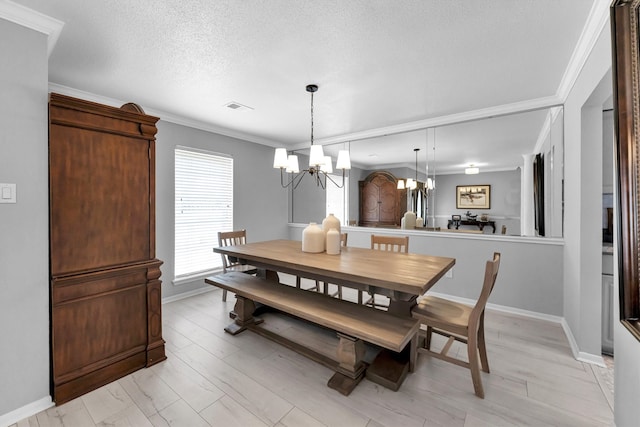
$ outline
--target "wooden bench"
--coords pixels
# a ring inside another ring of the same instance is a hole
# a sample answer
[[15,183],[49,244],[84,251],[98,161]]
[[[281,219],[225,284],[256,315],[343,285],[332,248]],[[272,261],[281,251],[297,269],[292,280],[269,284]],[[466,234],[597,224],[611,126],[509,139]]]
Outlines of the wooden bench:
[[[411,343],[411,350],[417,345],[417,334],[420,323],[414,319],[395,316],[384,311],[284,285],[265,279],[236,272],[229,273],[209,277],[204,280],[207,283],[235,293],[237,299],[234,309],[236,317],[233,323],[226,327],[225,331],[233,335],[248,329],[275,341],[333,369],[336,373],[329,381],[328,386],[348,395],[364,376],[366,364],[363,360],[365,350],[364,341],[398,353]],[[255,301],[337,332],[339,341],[335,360],[259,326],[263,320],[252,316],[255,309]],[[413,372],[415,351],[410,352],[411,358],[408,365],[408,370]],[[406,368],[395,385],[389,387],[396,390],[406,375]]]

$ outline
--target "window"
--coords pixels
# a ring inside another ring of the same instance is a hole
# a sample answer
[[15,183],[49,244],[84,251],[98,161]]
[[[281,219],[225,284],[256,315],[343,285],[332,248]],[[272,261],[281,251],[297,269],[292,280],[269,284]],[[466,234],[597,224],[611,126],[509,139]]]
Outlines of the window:
[[221,267],[221,257],[213,252],[213,248],[218,246],[217,235],[218,231],[228,231],[233,229],[233,158],[226,155],[178,146],[175,150],[175,278],[179,280],[202,275]]
[[[339,219],[342,225],[346,225],[348,217],[348,184],[349,180],[346,176],[344,179],[344,184],[343,188],[338,188],[328,180],[326,186],[326,213],[327,217],[331,212]],[[342,185],[343,178],[342,175],[333,175],[329,175],[338,185]]]

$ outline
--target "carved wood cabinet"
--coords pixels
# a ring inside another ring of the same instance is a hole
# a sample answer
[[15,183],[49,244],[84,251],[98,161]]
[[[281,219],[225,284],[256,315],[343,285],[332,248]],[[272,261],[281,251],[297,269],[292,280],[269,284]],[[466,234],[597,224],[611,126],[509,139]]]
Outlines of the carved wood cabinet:
[[61,404],[143,367],[150,366],[166,358],[162,339],[160,261],[155,258],[155,139],[157,118],[145,115],[141,108],[134,104],[126,104],[119,109],[56,94],[51,94],[49,102],[50,276],[52,396],[56,404]]
[[391,173],[384,171],[372,172],[365,180],[359,182],[359,203],[360,209],[359,226],[399,226],[403,215],[406,209],[406,190],[397,190],[397,179]]

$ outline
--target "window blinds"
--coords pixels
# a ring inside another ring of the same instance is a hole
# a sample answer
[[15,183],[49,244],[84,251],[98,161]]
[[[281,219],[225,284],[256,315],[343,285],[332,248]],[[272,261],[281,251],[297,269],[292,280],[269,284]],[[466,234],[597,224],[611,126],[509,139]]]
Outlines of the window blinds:
[[193,276],[222,267],[220,255],[213,252],[213,248],[218,246],[217,231],[229,231],[233,229],[233,158],[225,155],[190,148],[176,147],[175,152],[175,279]]

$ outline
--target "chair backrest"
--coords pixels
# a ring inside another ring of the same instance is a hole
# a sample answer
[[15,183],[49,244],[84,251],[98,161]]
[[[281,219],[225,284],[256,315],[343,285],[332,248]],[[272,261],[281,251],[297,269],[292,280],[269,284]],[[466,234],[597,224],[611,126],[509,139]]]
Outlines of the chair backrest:
[[[218,232],[218,244],[220,247],[246,244],[246,229],[242,229],[228,232]],[[232,266],[239,264],[235,258],[230,258],[224,254],[221,254],[221,257],[223,265],[223,271],[226,272],[226,269]]]
[[484,280],[481,293],[470,315],[470,324],[474,321],[477,323],[479,319],[484,312],[485,306],[494,287],[500,265],[501,253],[495,252],[492,260],[486,262]]
[[371,249],[381,250],[386,251],[401,252],[408,253],[409,236],[405,236],[403,237],[393,236],[371,235]]
[[347,246],[348,234],[349,233],[341,233],[340,235],[341,245],[342,247],[346,247]]

